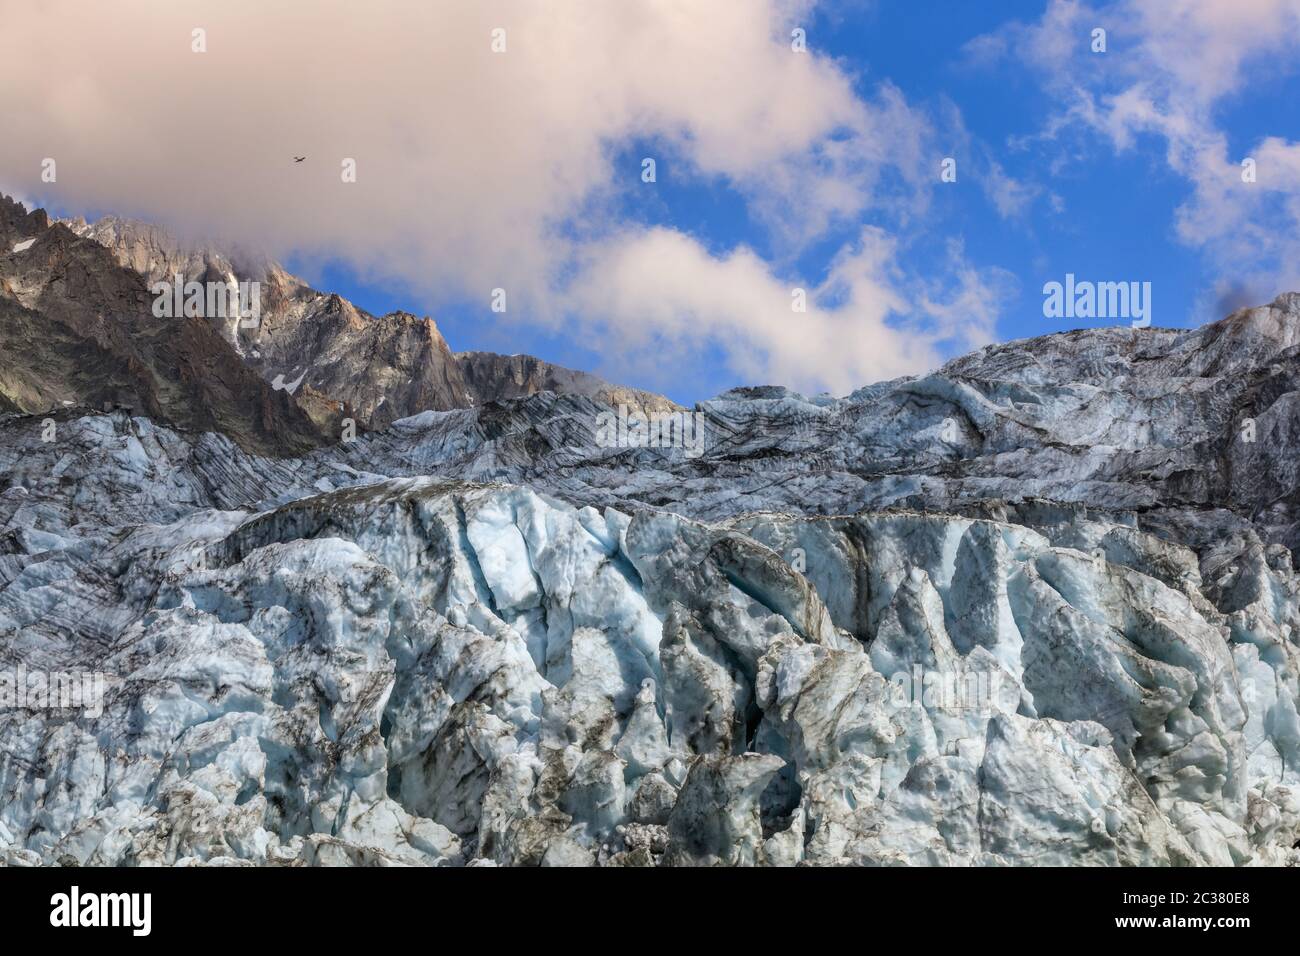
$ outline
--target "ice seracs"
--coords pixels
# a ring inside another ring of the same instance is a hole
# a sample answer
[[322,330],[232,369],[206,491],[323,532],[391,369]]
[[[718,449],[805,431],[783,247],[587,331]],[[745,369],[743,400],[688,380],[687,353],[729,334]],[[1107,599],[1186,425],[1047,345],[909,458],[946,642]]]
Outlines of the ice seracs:
[[8,864],[323,865],[1295,865],[1300,828],[1300,593],[1296,449],[1300,297],[1290,296],[1197,331],[1101,329],[991,347],[926,377],[873,385],[842,399],[808,398],[777,388],[738,389],[698,406],[713,438],[698,457],[681,448],[599,447],[590,425],[607,406],[584,394],[541,393],[471,409],[425,413],[296,458],[258,458],[218,433],[180,433],[137,415],[57,410],[57,442],[43,441],[40,416],[0,416],[0,666],[106,675],[100,716],[31,708],[0,711],[0,854]]
[[[748,516],[707,524],[662,512],[571,507],[523,488],[417,477],[317,493],[256,512],[194,511],[189,520],[109,534],[98,550],[72,530],[6,557],[0,621],[24,651],[65,667],[74,662],[113,674],[99,720],[29,712],[0,714],[2,823],[10,862],[370,864],[703,864],[1278,863],[1289,859],[1298,833],[1294,570],[1245,555],[1225,611],[1206,598],[1191,552],[1119,526],[1065,522],[1050,535],[1006,522],[904,511],[848,517]],[[954,673],[960,686],[1003,686],[985,698],[898,694],[897,674]],[[1125,541],[1110,559],[1078,545],[1100,531]],[[139,475],[156,471],[148,452],[119,460]],[[786,558],[796,546],[806,553],[802,574]]]

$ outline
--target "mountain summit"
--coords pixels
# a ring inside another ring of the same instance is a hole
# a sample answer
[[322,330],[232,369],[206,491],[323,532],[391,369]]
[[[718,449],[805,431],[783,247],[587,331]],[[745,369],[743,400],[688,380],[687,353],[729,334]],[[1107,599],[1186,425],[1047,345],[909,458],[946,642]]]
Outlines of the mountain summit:
[[[56,412],[66,405],[98,407],[116,403],[179,427],[222,431],[251,451],[291,453],[336,437],[345,418],[362,430],[380,427],[421,411],[466,408],[547,389],[650,409],[677,407],[658,395],[613,386],[591,375],[554,366],[528,356],[453,355],[433,320],[401,311],[374,317],[341,297],[313,289],[264,256],[178,240],[156,225],[110,216],[91,224],[80,218],[51,222],[43,211],[28,213],[18,202],[0,196],[0,305],[9,317],[0,334],[16,336],[0,361],[0,407],[32,413]],[[174,283],[179,275],[181,283],[215,284],[234,295],[243,283],[258,283],[258,320],[241,321],[236,307],[207,317],[155,317],[153,284]],[[71,283],[62,271],[69,256],[96,280]],[[58,332],[41,338],[30,331],[42,325]]]

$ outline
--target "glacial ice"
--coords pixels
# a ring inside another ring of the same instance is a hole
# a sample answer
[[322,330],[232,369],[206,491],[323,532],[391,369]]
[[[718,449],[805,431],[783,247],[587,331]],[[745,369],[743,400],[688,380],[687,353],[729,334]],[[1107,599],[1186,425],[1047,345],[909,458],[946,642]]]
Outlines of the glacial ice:
[[[27,658],[103,669],[109,681],[102,719],[0,711],[0,836],[8,862],[364,864],[731,864],[1280,863],[1300,832],[1294,571],[1243,557],[1229,613],[1205,600],[1190,552],[1127,528],[1068,526],[1069,545],[1006,522],[902,511],[834,518],[765,514],[706,524],[665,512],[575,508],[523,488],[414,477],[346,488],[251,512],[206,511],[169,525],[138,526],[92,553],[70,539],[6,564],[0,623],[21,636]],[[1000,691],[980,700],[900,698],[890,678],[921,672],[993,675]],[[121,630],[68,636],[49,619],[118,600]],[[132,453],[117,459],[122,473],[148,472]],[[803,574],[785,557],[796,546],[807,555]],[[1107,553],[1081,547],[1101,534]]]
[[[42,442],[40,419],[0,418],[0,668],[102,671],[107,686],[101,717],[42,708],[0,707],[0,858],[10,864],[324,865],[1293,864],[1300,850],[1300,586],[1295,559],[1294,363],[1299,296],[1207,333],[1100,331],[991,348],[924,379],[877,384],[839,401],[752,388],[703,403],[715,444],[697,461],[671,450],[599,448],[590,440],[591,400],[546,394],[480,409],[426,414],[298,459],[257,459],[217,434],[183,435],[138,416],[61,413],[58,441]],[[1234,440],[1244,408],[1271,439],[1246,448]],[[1139,360],[1162,374],[1131,374]]]

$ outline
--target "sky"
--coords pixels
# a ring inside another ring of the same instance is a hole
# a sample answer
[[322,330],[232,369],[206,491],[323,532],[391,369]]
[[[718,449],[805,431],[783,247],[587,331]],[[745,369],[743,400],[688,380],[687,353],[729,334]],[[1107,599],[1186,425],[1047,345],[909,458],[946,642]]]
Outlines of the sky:
[[160,222],[178,234],[268,252],[309,281],[378,315],[397,308],[434,317],[452,349],[525,352],[690,403],[746,383],[842,394],[877,380],[925,372],[980,345],[1072,328],[1130,323],[1128,316],[1047,317],[1044,284],[1075,281],[1149,283],[1152,325],[1191,328],[1300,286],[1300,0],[1006,0],[994,4],[954,0],[626,0],[456,0],[376,3],[183,0],[102,4],[0,0],[0,190],[61,215],[125,214]]

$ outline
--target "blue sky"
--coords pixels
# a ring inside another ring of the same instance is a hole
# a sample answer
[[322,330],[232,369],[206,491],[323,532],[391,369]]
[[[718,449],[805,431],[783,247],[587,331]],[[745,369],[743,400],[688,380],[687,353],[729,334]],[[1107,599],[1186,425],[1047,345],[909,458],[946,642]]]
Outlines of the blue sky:
[[[1127,319],[1045,319],[1042,286],[1072,273],[1080,280],[1150,282],[1153,325],[1189,328],[1300,286],[1299,0],[921,2],[769,0],[714,4],[574,5],[572,19],[509,2],[398,4],[381,16],[328,0],[317,23],[293,24],[210,8],[213,60],[145,46],[139,60],[175,59],[169,88],[89,64],[81,87],[51,88],[43,128],[40,97],[31,110],[30,154],[70,153],[57,188],[0,165],[0,183],[61,213],[119,212],[266,246],[292,270],[378,315],[398,308],[433,316],[453,349],[527,353],[691,402],[743,383],[842,392],[880,378],[919,373],[983,343]],[[253,148],[213,155],[162,140],[144,144],[102,132],[91,155],[50,135],[88,85],[100,99],[94,114],[164,115],[176,105],[149,97],[220,98],[252,125],[246,143],[270,143],[274,169]],[[345,88],[327,65],[333,49],[385,54],[354,68]],[[339,188],[331,171],[339,156],[359,156],[360,186]],[[480,40],[499,24],[509,31],[511,48],[494,57]],[[286,174],[277,153],[306,153],[321,165]],[[489,310],[489,289],[510,291],[508,315]],[[1258,183],[1241,183],[1239,163],[1257,157]],[[807,289],[809,312],[790,310],[792,288]],[[957,159],[957,182],[939,181],[944,157]],[[656,159],[656,182],[641,181],[643,157]],[[791,50],[790,29],[806,31],[807,51]],[[107,27],[84,17],[87,44]],[[1106,52],[1091,50],[1096,28],[1106,29]],[[0,161],[31,163],[0,144]]]
[[[966,45],[1014,20],[1032,23],[1042,17],[1047,5],[1039,0],[987,4],[942,0],[930,3],[858,3],[805,21],[810,48],[835,59],[864,98],[883,80],[898,87],[914,106],[939,116],[955,109],[969,136],[1015,180],[1039,190],[1019,216],[1001,216],[966,160],[973,147],[949,139],[959,162],[957,183],[933,183],[933,205],[906,249],[915,270],[941,269],[943,243],[957,238],[973,266],[1010,272],[994,333],[999,340],[1029,337],[1069,328],[1117,324],[1113,319],[1050,319],[1043,316],[1043,284],[1073,272],[1078,279],[1151,282],[1154,326],[1191,327],[1221,316],[1225,310],[1269,300],[1284,287],[1215,288],[1216,266],[1207,253],[1175,235],[1175,211],[1192,197],[1194,186],[1168,166],[1165,139],[1149,132],[1124,151],[1115,151],[1102,135],[1082,133],[1067,141],[1026,144],[1061,107],[1033,68],[1013,57],[993,65],[974,63]],[[619,209],[628,220],[686,231],[717,252],[745,244],[766,257],[777,255],[773,234],[749,215],[747,203],[723,178],[676,174],[674,148],[660,139],[634,139],[609,145],[619,170]],[[600,352],[567,335],[527,333],[499,324],[481,303],[440,303],[434,314],[454,348],[530,352],[575,367],[600,368],[607,363]],[[1250,94],[1228,97],[1213,114],[1236,154],[1244,157],[1263,136],[1300,137],[1295,75],[1262,63],[1251,75]],[[315,272],[317,279],[373,311],[420,307],[419,295],[362,282],[346,267]],[[876,221],[871,213],[829,232],[796,258],[790,275],[824,279],[829,261],[862,221]],[[730,369],[702,364],[690,378],[667,385],[671,397],[689,402],[747,382]],[[1093,54],[1088,30],[1077,33],[1078,58],[1120,56],[1128,42],[1122,20],[1098,20],[1111,25],[1106,54]],[[659,180],[652,186],[640,182],[640,158],[656,156]],[[663,378],[628,383],[664,388]],[[941,351],[948,358],[965,350],[951,345]]]

